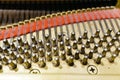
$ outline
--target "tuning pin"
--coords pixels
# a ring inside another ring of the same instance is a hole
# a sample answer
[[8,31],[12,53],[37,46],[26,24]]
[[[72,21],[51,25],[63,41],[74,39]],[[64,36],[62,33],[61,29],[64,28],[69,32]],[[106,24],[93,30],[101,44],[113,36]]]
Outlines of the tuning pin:
[[100,30],[96,30],[95,37],[99,37]]
[[9,53],[8,49],[4,47],[3,48],[3,52],[6,56],[10,55],[7,53]]
[[45,53],[43,48],[39,48],[38,51],[38,53],[40,57],[44,57]]
[[28,50],[24,50],[24,57],[27,59],[31,58],[31,55],[29,51]]
[[15,60],[16,59],[16,55],[15,52],[11,51],[9,51],[9,56],[11,60]]
[[52,46],[55,47],[57,46],[57,43],[55,38],[53,38],[52,41]]
[[0,63],[0,71],[1,71],[3,67],[2,66]]
[[102,52],[102,57],[106,57],[106,54],[108,50],[107,48],[104,48]]
[[32,52],[36,53],[37,52],[37,48],[36,45],[32,44]]
[[68,46],[70,45],[70,41],[68,37],[65,39],[65,45]]
[[77,49],[77,42],[76,39],[73,43],[72,47],[74,48],[72,49]]
[[88,55],[88,58],[91,59],[93,58],[93,55],[94,51],[92,50],[91,49]]
[[10,60],[9,61],[9,65],[8,65],[11,71],[12,70],[13,70],[17,68],[17,64]]
[[33,37],[32,35],[31,40],[33,44],[37,44],[37,42],[34,35]]
[[48,61],[52,61],[52,56],[51,52],[47,52],[46,57],[47,62]]
[[54,56],[58,56],[59,54],[58,53],[58,49],[59,48],[55,47],[53,49],[53,54]]
[[62,34],[58,34],[58,41],[61,42],[63,37],[62,38]]
[[84,57],[82,61],[81,61],[83,65],[87,65],[88,63],[88,56],[86,55],[84,55]]
[[26,60],[25,59],[23,65],[25,69],[28,69],[32,67],[30,66],[32,66],[30,61]]
[[37,54],[32,54],[32,60],[34,63],[38,62],[39,59],[37,58],[39,58]]
[[24,48],[28,50],[30,47],[30,46],[27,41],[24,41]]
[[44,41],[40,40],[38,42],[39,47],[42,48],[44,47],[43,42]]
[[60,64],[59,57],[55,57],[53,60],[53,62],[52,62],[55,67],[58,67]]
[[46,51],[50,52],[51,51],[51,47],[50,43],[46,43]]
[[94,43],[95,34],[94,36],[93,34],[90,38],[90,42],[89,40],[90,43]]
[[102,56],[103,58],[102,54],[98,54],[98,56],[96,60],[94,61],[98,64],[102,63],[101,62]]
[[72,55],[72,53],[71,46],[67,46],[67,52],[66,50],[67,55]]
[[79,56],[80,52],[78,50],[75,52],[75,56],[74,56],[77,61],[80,57]]
[[109,58],[108,59],[110,63],[113,63],[115,59],[117,56],[116,54],[111,54],[113,55]]
[[103,40],[105,43],[107,41],[107,37],[110,36],[106,33],[105,35],[104,33]]
[[107,32],[108,35],[111,35],[112,29],[108,29]]
[[66,61],[69,66],[73,66],[74,64],[74,57],[73,56],[69,56],[67,60],[68,61]]
[[18,37],[17,40],[19,45],[22,46],[23,46],[23,41],[21,37]]
[[118,56],[120,52],[120,47],[118,47],[117,49],[116,47],[115,54]]
[[12,51],[16,50],[15,44],[14,43],[10,43],[10,46],[11,50],[14,50]]
[[0,51],[2,54],[3,50],[0,46]]
[[82,45],[81,48],[81,54],[85,54],[85,45]]
[[23,54],[24,51],[23,50],[21,46],[18,46],[17,49],[18,49],[18,53]]
[[9,64],[8,63],[8,61],[7,57],[3,56],[2,57],[2,63],[5,65]]
[[39,63],[38,64],[40,68],[42,68],[46,66],[46,63],[44,58],[40,58]]
[[102,39],[104,38],[101,38],[98,43],[100,47],[101,47],[104,40]]
[[71,39],[73,42],[76,38],[75,37],[75,33],[73,31],[71,34]]
[[120,36],[120,32],[117,32],[115,35],[116,39],[117,38]]
[[2,55],[0,55],[0,63],[2,60]]
[[87,39],[88,37],[88,33],[89,32],[85,31],[84,30],[83,39]]
[[7,39],[4,39],[3,42],[6,48],[9,48],[10,46],[10,45]]
[[46,43],[50,43],[50,37],[48,33],[47,35],[46,33],[45,38]]
[[98,49],[99,45],[97,44],[95,44],[93,51],[94,49],[94,53],[98,52]]
[[110,50],[113,45],[113,44],[109,42],[106,47],[108,50],[109,52]]
[[82,44],[82,36],[79,36],[78,39],[78,44]]
[[86,43],[86,48],[89,48],[90,46],[90,40],[88,39]]
[[111,41],[110,42],[110,43],[114,43],[117,39],[116,37],[113,37]]
[[17,61],[16,59],[17,63],[22,64],[24,62],[24,58],[22,56],[18,55],[17,56]]
[[62,51],[60,57],[61,55],[61,59],[64,60],[66,59],[65,51]]
[[59,47],[62,52],[64,49],[64,42],[62,42],[64,41],[60,42],[60,47]]

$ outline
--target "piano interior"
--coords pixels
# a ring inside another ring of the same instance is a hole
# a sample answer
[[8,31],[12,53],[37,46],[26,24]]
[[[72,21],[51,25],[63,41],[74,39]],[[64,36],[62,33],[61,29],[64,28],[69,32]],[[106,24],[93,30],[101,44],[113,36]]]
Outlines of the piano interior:
[[120,8],[120,0],[0,0],[0,80],[46,80],[92,80],[120,80]]

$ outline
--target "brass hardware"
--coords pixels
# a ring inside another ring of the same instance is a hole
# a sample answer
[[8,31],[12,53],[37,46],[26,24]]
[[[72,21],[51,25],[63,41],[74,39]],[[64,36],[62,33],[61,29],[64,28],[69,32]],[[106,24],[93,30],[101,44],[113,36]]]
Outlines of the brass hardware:
[[40,20],[40,17],[37,17],[35,18],[37,22],[38,21]]
[[21,22],[20,20],[19,25],[24,25],[24,22]]
[[120,8],[120,0],[118,0],[116,6],[118,8]]
[[31,17],[30,22],[35,22],[35,20],[36,19],[32,18]]
[[46,19],[46,16],[41,16],[40,19],[43,20],[41,19]]

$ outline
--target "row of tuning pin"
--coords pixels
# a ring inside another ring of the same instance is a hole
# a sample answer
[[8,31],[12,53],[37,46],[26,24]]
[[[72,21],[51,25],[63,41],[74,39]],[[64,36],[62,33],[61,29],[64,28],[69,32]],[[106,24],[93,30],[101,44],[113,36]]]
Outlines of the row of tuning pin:
[[[3,48],[0,48],[0,52],[3,53],[2,58],[2,62],[6,64],[6,63],[10,63],[8,64],[13,65],[17,65],[18,62],[19,63],[24,63],[25,68],[30,68],[31,66],[31,62],[24,60],[24,58],[27,59],[31,59],[29,58],[33,57],[33,62],[38,62],[39,60],[39,57],[43,57],[44,58],[48,61],[52,61],[52,55],[57,56],[53,61],[53,65],[58,66],[60,65],[59,57],[60,58],[68,63],[68,65],[73,66],[74,64],[74,59],[79,60],[80,60],[83,65],[86,65],[88,63],[88,59],[92,59],[94,52],[95,54],[98,50],[98,47],[101,47],[103,42],[107,41],[107,37],[111,37],[110,32],[111,32],[110,30],[109,34],[103,35],[105,36],[101,39],[99,35],[100,31],[98,30],[95,34],[95,36],[91,36],[89,40],[88,38],[88,34],[86,30],[83,35],[84,36],[80,36],[76,41],[75,33],[71,33],[71,37],[69,38],[67,37],[64,42],[64,39],[63,34],[58,34],[57,39],[50,39],[50,37],[49,35],[45,35],[44,37],[45,41],[40,40],[36,40],[36,39],[33,35],[31,38],[32,43],[30,44],[29,45],[28,41],[23,41],[22,38],[18,37],[17,40],[17,48],[14,42],[11,43],[6,39],[3,40],[4,46]],[[119,41],[118,37],[120,36],[118,31],[106,47],[108,49],[104,49],[102,53],[103,54],[98,54],[98,56],[95,60],[96,63],[99,64],[101,63],[101,60],[106,54],[109,50],[111,46],[113,46],[115,41]],[[90,54],[86,55],[85,49],[90,47],[91,42],[92,43],[96,43],[94,41],[94,38],[98,38],[100,39],[99,41],[89,53]],[[111,54],[113,55],[108,59],[110,62],[114,62],[115,59],[118,55],[120,51],[120,50],[119,46],[115,51],[115,54]],[[46,64],[45,60],[40,59],[42,61],[40,65],[42,67],[44,67]],[[16,64],[11,61],[13,59],[14,60],[18,59],[18,61]],[[76,53],[74,55],[71,48],[75,49],[76,51]],[[83,39],[87,39],[86,44],[83,44]],[[77,46],[79,45],[82,45],[80,50],[78,50]],[[80,54],[84,55],[84,58],[82,59],[80,58]],[[11,54],[12,59],[11,58],[9,62],[9,59],[5,56],[9,56],[9,58]],[[70,42],[72,41],[73,43],[72,48]],[[60,53],[58,51],[58,50],[62,51],[61,56]],[[67,49],[65,49],[65,46],[67,46]],[[70,57],[67,59],[65,58]],[[13,67],[17,68],[15,66]],[[44,62],[44,66],[43,64]],[[54,50],[51,50],[52,49]],[[33,52],[30,52],[31,51]],[[51,52],[52,51],[54,52]]]
[[[86,45],[86,47],[90,47],[90,45],[88,45],[92,42],[95,43],[94,40],[95,36],[91,36],[90,40],[89,38],[88,40],[87,37],[87,32],[85,31],[84,35],[79,37],[77,41],[75,40],[76,38],[75,37],[75,33],[71,33],[71,38],[70,39],[68,38],[65,39],[65,45],[67,45],[65,46],[70,45],[70,41],[72,40],[73,41],[74,40],[73,44],[73,48],[76,49],[77,47],[77,43],[80,44],[82,44],[82,39],[85,39],[86,37],[87,40]],[[48,46],[49,49],[49,43],[52,42],[52,46],[54,47],[57,46],[57,42],[60,42],[61,48],[62,50],[63,48],[62,49],[63,43],[64,41],[62,41],[63,37],[62,34],[58,34],[58,39],[56,40],[55,38],[51,40],[49,37],[49,35],[45,35],[45,43],[47,43],[46,46]],[[38,43],[40,47],[44,47],[42,40],[37,41],[34,36],[31,37],[32,43],[36,45]],[[27,41],[24,41],[24,43],[20,37],[17,38],[19,39],[17,39],[20,46],[26,45],[25,46],[28,50],[30,46],[29,45]],[[10,47],[10,44],[11,46],[14,50],[15,46],[13,43],[8,44],[10,43],[5,39],[6,40],[3,40],[4,45],[5,43],[5,47]],[[104,38],[100,38],[99,42],[98,43],[98,44],[100,47],[105,40],[106,42],[106,38],[110,36],[106,35],[104,35]],[[119,33],[115,35],[109,43],[114,44],[115,41],[120,39],[117,38],[119,37]],[[99,38],[99,33],[98,35],[99,31],[98,30],[98,34],[96,31],[96,34]],[[33,45],[32,45],[33,47],[35,46]],[[109,48],[109,45],[108,46]]]
[[[87,40],[86,45],[86,47],[90,47],[89,44],[91,43],[95,43],[95,40],[93,39],[98,38],[99,40],[99,42],[98,43],[100,47],[104,41],[105,43],[105,41],[108,42],[107,39],[107,37],[111,37],[112,39],[109,43],[115,44],[114,43],[115,41],[119,41],[120,32],[118,32],[114,35],[116,36],[112,36],[111,34],[112,30],[107,30],[109,31],[105,34],[104,35],[102,38],[99,36],[100,32],[98,29],[94,35],[92,35],[88,40],[88,33],[86,30],[83,35],[84,36],[79,36],[77,40],[76,37],[76,36],[74,32],[71,33],[71,37],[70,38],[66,37],[65,40],[65,42],[63,39],[63,34],[58,34],[57,38],[55,38],[51,39],[50,36],[51,35],[45,35],[44,37],[45,41],[40,40],[36,40],[35,36],[32,36],[31,39],[32,43],[29,44],[31,45],[32,44],[37,45],[35,44],[39,44],[40,47],[44,47],[44,45],[42,44],[47,43],[51,43],[52,41],[52,46],[54,47],[58,45],[58,44],[56,43],[61,42],[61,46],[63,44],[64,41],[65,43],[66,46],[70,45],[71,41],[74,41],[73,48],[77,48],[75,47],[77,43],[79,44],[83,44],[83,41],[81,40],[86,39]],[[21,46],[25,45],[26,48],[29,48],[29,45],[27,41],[23,41],[22,38],[18,37],[17,39],[19,46]],[[10,46],[14,48],[15,48],[15,45],[11,42],[10,44],[7,39],[4,39],[3,42],[6,48],[9,48]]]
[[[17,50],[19,54],[20,52],[20,54],[27,53],[24,51],[31,49],[33,53],[37,53],[36,52],[40,53],[42,48],[44,48],[42,49],[48,52],[50,52],[52,48],[51,49],[51,44],[50,43],[46,43],[45,46],[43,44],[41,40],[39,41],[40,43],[41,44],[37,46],[40,46],[38,47],[34,44],[33,44],[30,46],[27,41],[26,43],[25,41],[24,45],[23,43],[24,47],[20,47],[23,45],[19,46],[21,45],[17,46],[17,49],[16,46],[15,47],[14,43],[12,43],[10,48],[12,49],[10,50]],[[64,50],[68,53],[70,54],[71,52],[72,54],[71,47],[70,45],[67,45],[67,49],[65,49],[65,45],[63,41],[61,41],[59,45],[60,46],[55,46],[57,45],[56,43],[54,47],[53,48],[53,53],[57,54],[55,52],[55,50],[59,49],[60,51],[64,51]],[[85,49],[89,47],[87,46],[91,46],[90,45],[88,41],[90,40],[87,40],[86,45],[82,45],[81,47],[81,51],[84,55],[85,53]],[[98,48],[101,47],[100,44],[101,40],[100,39],[99,44],[95,44],[93,50],[94,52],[98,52]],[[7,48],[4,47],[0,49],[1,52],[7,55],[8,55],[8,51],[9,52]],[[115,45],[111,44],[113,43],[108,43],[106,47],[109,52],[110,50],[110,48]],[[74,41],[73,46],[72,44],[72,48],[77,50],[77,41]],[[45,53],[44,51],[43,54]],[[4,41],[6,41],[5,39]],[[68,41],[68,38],[67,39]],[[116,50],[117,52],[117,49]]]
[[[13,60],[6,58],[8,57],[3,56],[1,57],[2,63],[2,64],[7,65],[9,65],[7,66],[11,69],[9,70],[13,70],[17,69],[17,64],[21,64],[23,65],[25,69],[30,69],[32,67],[32,63],[37,63],[40,68],[42,68],[46,67],[47,63],[46,65],[46,61],[51,62],[52,62],[53,66],[58,67],[61,65],[60,62],[60,58],[61,57],[61,58],[63,61],[67,61],[65,62],[70,66],[74,66],[74,60],[78,60],[84,65],[90,64],[88,62],[88,60],[93,56],[93,52],[91,50],[89,54],[90,55],[84,55],[84,56],[81,60],[79,54],[80,54],[78,50],[73,57],[73,55],[71,55],[67,57],[66,58],[65,52],[62,52],[61,55],[60,57],[59,57],[60,56],[57,56],[52,59],[52,57],[50,53],[46,53],[49,55],[45,58],[46,57],[42,57],[40,58],[34,54],[30,60],[24,59],[21,55],[17,55],[16,58],[16,62]],[[102,54],[98,54],[97,58],[95,59],[94,60],[95,63],[97,64],[101,64],[101,59],[102,61],[103,56]],[[112,62],[110,63],[114,62],[114,61],[118,55],[116,54],[112,54],[111,57],[108,58],[109,62]],[[2,70],[2,65],[0,65],[0,70]]]

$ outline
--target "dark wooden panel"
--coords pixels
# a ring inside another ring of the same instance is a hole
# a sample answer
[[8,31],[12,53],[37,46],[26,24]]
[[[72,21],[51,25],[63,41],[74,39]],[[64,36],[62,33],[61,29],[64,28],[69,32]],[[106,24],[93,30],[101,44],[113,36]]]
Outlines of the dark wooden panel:
[[11,0],[13,1],[9,0],[1,0],[0,3],[0,8],[3,9],[24,9],[39,10],[61,10],[59,11],[65,10],[69,10],[81,8],[85,8],[90,7],[88,8],[93,7],[98,7],[105,6],[116,5],[117,1],[118,0]]

